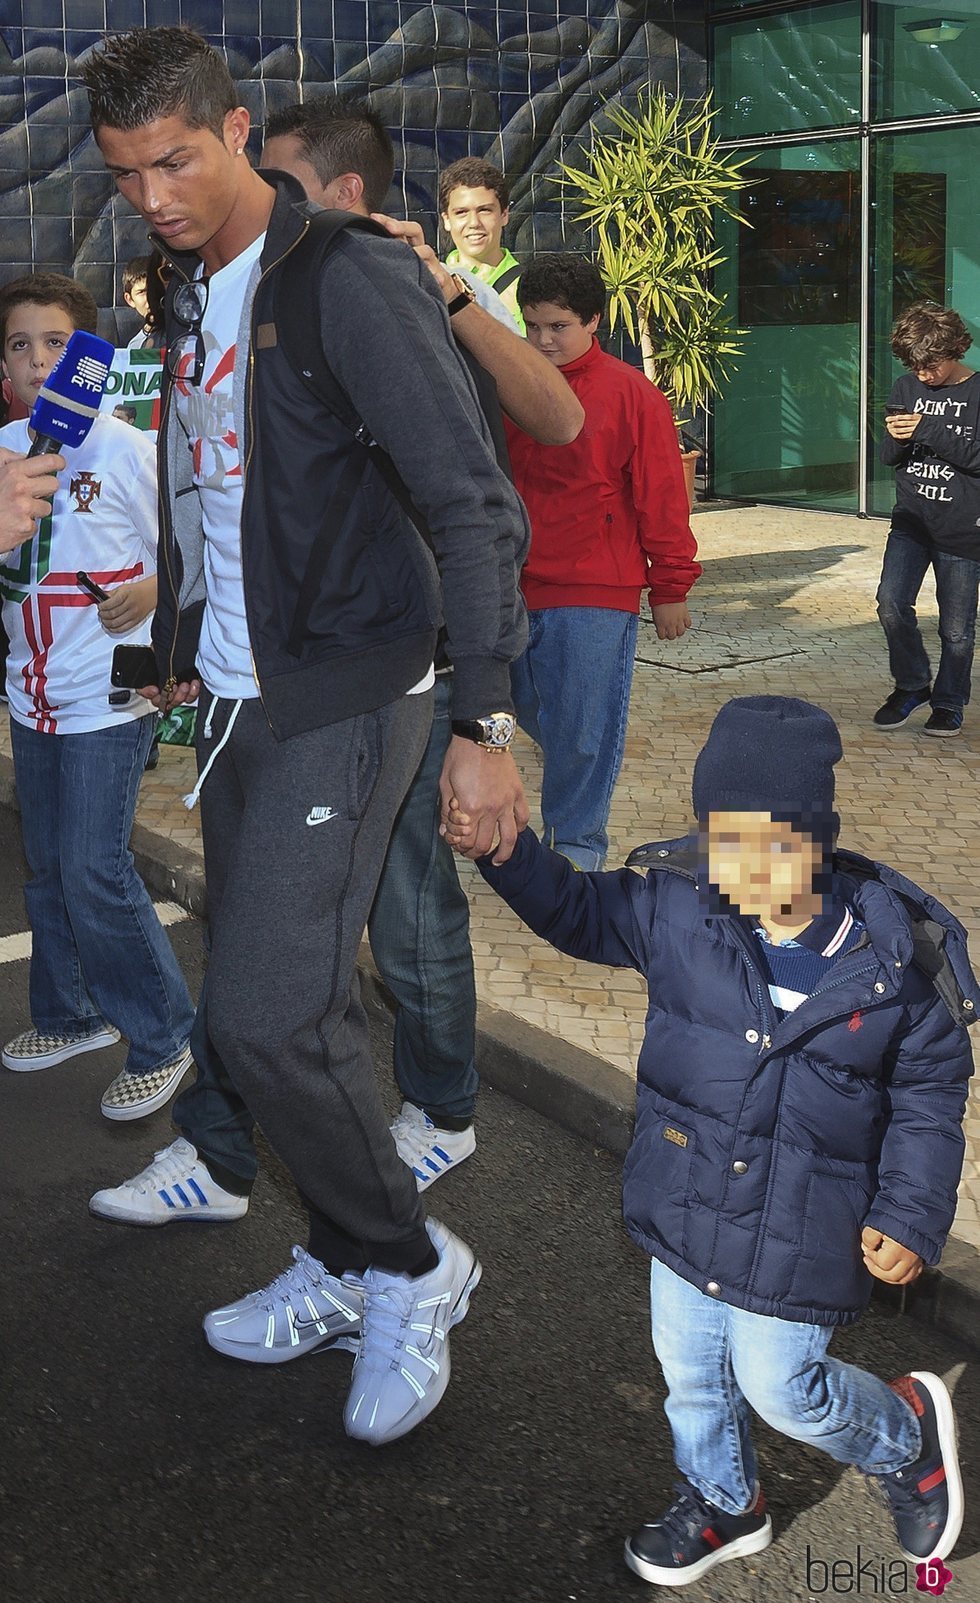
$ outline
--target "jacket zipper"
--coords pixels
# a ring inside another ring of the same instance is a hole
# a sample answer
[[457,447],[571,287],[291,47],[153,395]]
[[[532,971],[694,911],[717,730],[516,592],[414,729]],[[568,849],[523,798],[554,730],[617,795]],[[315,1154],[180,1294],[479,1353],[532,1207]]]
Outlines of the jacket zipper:
[[[175,659],[176,642],[181,612],[179,593],[172,569],[170,546],[175,539],[174,518],[166,512],[169,486],[168,460],[169,444],[167,432],[171,410],[174,380],[171,376],[162,410],[158,436],[164,441],[164,450],[161,456],[164,466],[163,473],[158,473],[158,514],[161,525],[166,531],[167,537],[163,543],[163,547],[174,610],[174,618],[169,658],[169,673],[161,689],[166,697],[176,688]],[[186,283],[190,281],[185,273],[172,258],[166,257],[175,273],[179,273]]]
[[[777,1020],[755,965],[748,942],[741,929],[737,927],[737,939],[742,946],[754,980],[762,1026],[762,1037],[760,1042],[758,1057],[771,1048],[772,1036],[781,1020]],[[876,971],[880,966],[876,960],[849,972],[833,974],[806,997],[809,1001],[850,980],[857,980]]]
[[836,986],[851,980],[858,980],[877,971],[881,967],[876,960],[848,973],[831,978],[824,982],[807,997],[808,1001],[831,990]]
[[[305,220],[301,232],[277,258],[260,274],[250,312],[250,331],[246,393],[246,410],[249,434],[247,453],[242,463],[242,512],[240,520],[240,556],[242,572],[243,596],[245,595],[245,570],[243,540],[247,486],[247,475],[254,445],[253,391],[254,387],[255,307],[259,292],[266,279],[304,239],[310,227],[309,220]],[[266,707],[254,651],[252,651],[252,668],[261,703],[271,729],[275,729]],[[246,624],[248,621],[247,596],[245,600]]]

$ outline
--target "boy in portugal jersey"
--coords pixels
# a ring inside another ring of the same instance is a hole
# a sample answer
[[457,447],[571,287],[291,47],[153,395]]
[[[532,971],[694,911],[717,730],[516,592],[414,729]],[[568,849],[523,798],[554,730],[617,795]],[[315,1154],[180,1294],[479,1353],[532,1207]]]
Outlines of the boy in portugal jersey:
[[[30,974],[31,1026],[5,1045],[0,1056],[10,1071],[36,1071],[126,1038],[126,1062],[101,1099],[105,1117],[128,1121],[152,1112],[169,1100],[191,1062],[188,1045],[193,1010],[185,983],[128,847],[139,784],[156,723],[152,707],[136,695],[110,699],[111,658],[116,644],[147,644],[156,594],[157,507],[154,450],[137,429],[100,414],[82,445],[63,449],[67,463],[49,516],[39,520],[36,535],[0,560],[1,615],[11,642],[5,680],[25,851],[32,875],[24,893],[33,940]],[[3,374],[29,410],[74,330],[96,331],[97,308],[90,294],[70,278],[44,272],[17,279],[0,290],[0,346]],[[34,439],[27,420],[0,429],[0,445],[25,454]],[[79,572],[87,576],[96,593],[78,583]]]

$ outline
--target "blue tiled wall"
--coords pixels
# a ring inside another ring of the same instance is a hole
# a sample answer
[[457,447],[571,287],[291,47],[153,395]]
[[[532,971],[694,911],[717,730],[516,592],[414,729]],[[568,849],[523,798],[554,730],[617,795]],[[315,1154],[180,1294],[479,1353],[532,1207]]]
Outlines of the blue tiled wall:
[[145,249],[145,227],[115,195],[89,131],[86,97],[78,79],[79,64],[105,31],[107,7],[110,28],[187,22],[206,34],[226,55],[254,121],[253,149],[269,110],[332,89],[365,94],[394,136],[399,167],[390,207],[420,218],[434,238],[437,167],[466,154],[483,155],[507,170],[513,190],[508,241],[518,254],[582,241],[562,216],[559,195],[550,179],[559,160],[570,158],[610,101],[629,100],[648,81],[661,81],[689,96],[704,90],[702,7],[694,0],[555,0],[549,5],[421,5],[404,0],[21,0],[18,26],[0,22],[0,280],[33,269],[74,270],[105,306],[117,299],[119,264]]

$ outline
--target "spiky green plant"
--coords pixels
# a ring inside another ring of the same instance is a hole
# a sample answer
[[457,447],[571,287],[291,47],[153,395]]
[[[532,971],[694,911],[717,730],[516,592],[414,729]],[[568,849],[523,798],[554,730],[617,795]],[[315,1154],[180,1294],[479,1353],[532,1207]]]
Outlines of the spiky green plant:
[[751,180],[742,175],[750,158],[736,159],[720,152],[713,132],[714,112],[709,96],[693,105],[669,98],[662,85],[643,94],[637,113],[616,104],[605,112],[614,132],[595,134],[583,168],[562,164],[557,181],[572,201],[574,217],[595,229],[599,267],[609,292],[608,312],[611,331],[620,319],[641,351],[645,374],[667,394],[678,419],[706,405],[727,379],[741,350],[739,335],[711,287],[712,270],[726,259],[714,244],[715,221],[720,212],[742,223],[736,196]]

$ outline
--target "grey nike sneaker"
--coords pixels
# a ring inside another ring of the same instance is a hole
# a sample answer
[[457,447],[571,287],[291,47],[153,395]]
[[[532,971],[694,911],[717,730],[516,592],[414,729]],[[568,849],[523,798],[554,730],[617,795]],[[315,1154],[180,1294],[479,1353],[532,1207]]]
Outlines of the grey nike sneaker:
[[358,1346],[344,1418],[346,1434],[377,1447],[407,1434],[433,1411],[443,1396],[450,1377],[449,1331],[465,1318],[471,1296],[483,1272],[471,1249],[438,1221],[429,1218],[425,1225],[439,1260],[434,1270],[415,1278],[371,1267],[363,1277],[364,1311],[362,1339]]
[[324,1347],[356,1352],[362,1321],[365,1287],[355,1275],[332,1276],[322,1264],[299,1246],[292,1247],[293,1265],[265,1287],[236,1302],[207,1314],[203,1323],[206,1340],[216,1351],[252,1363],[279,1364]]

